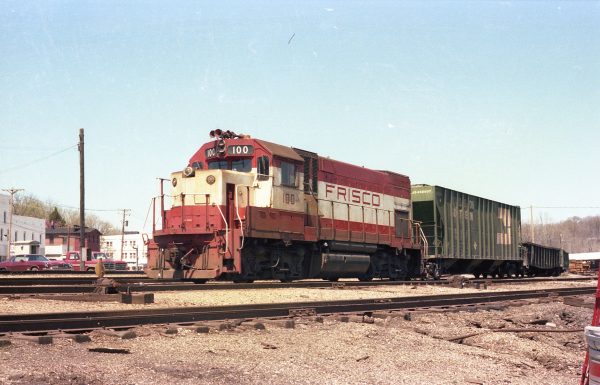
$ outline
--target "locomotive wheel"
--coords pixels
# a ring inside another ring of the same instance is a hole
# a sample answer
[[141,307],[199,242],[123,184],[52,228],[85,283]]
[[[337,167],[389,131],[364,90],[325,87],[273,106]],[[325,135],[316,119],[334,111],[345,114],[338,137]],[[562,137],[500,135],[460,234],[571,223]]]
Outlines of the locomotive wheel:
[[195,279],[191,281],[195,284],[204,284],[209,280],[207,279]]

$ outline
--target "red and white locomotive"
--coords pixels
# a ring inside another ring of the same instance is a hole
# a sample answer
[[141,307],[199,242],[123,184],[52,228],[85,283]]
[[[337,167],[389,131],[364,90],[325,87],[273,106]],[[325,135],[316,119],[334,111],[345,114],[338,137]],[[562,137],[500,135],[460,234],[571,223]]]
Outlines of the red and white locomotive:
[[[210,279],[249,282],[258,279],[275,279],[285,281],[308,278],[336,279],[349,276],[368,281],[375,277],[397,279],[420,275],[422,268],[423,236],[418,224],[412,220],[409,177],[387,171],[377,171],[320,156],[316,153],[276,144],[227,131],[216,130],[209,133],[213,140],[203,145],[190,159],[187,168],[171,175],[172,193],[164,195],[161,181],[160,208],[160,225],[154,227],[146,273],[152,277],[191,279],[201,281]],[[165,199],[171,199],[170,208],[165,208]]]

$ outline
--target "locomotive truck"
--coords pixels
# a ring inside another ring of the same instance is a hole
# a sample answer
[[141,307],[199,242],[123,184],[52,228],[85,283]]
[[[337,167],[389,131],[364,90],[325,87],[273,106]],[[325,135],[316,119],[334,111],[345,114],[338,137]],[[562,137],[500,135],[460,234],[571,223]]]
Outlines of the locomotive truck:
[[214,130],[209,134],[213,140],[203,145],[189,160],[187,167],[170,175],[171,194],[165,194],[162,179],[160,196],[154,199],[154,204],[160,203],[160,225],[153,227],[153,239],[149,247],[149,262],[145,271],[151,277],[191,279],[196,281],[215,280],[229,280],[247,283],[257,279],[272,279],[286,281],[308,278],[320,278],[332,280],[349,277],[367,280],[375,278],[402,279],[421,275],[424,236],[418,223],[412,220],[410,177],[389,171],[377,171],[320,156],[316,153],[273,143],[226,131]]

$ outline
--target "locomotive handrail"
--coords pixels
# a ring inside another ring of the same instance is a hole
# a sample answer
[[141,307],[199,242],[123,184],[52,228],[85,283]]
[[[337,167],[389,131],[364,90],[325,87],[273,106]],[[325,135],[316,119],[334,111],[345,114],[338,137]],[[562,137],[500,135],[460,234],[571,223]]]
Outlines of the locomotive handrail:
[[[205,196],[210,196],[210,194],[201,192],[199,193],[185,193],[185,196],[196,196],[200,195]],[[165,194],[162,196],[172,198],[180,197],[181,194],[173,195]],[[198,203],[201,204],[205,204],[203,203]],[[160,197],[160,194],[159,196],[156,197]]]
[[427,257],[428,253],[428,242],[426,237],[424,233],[420,224],[417,224],[419,230],[419,234],[422,240],[424,246],[425,254],[423,257]]
[[[245,238],[242,221],[241,217],[239,213],[238,192],[238,187],[254,188],[257,181],[258,174],[257,174],[252,184],[253,185],[245,185],[239,184],[235,186],[235,201],[234,199],[236,213],[238,221],[240,222],[240,231],[242,240],[241,241],[240,250],[242,250],[244,245]],[[246,208],[248,206],[250,199],[250,192],[248,188],[247,192],[247,194],[248,192]]]
[[229,240],[228,232],[229,234],[229,229],[227,221],[220,207],[214,203],[213,202],[212,206],[217,208],[225,224],[225,252],[229,251],[229,243],[228,238]]

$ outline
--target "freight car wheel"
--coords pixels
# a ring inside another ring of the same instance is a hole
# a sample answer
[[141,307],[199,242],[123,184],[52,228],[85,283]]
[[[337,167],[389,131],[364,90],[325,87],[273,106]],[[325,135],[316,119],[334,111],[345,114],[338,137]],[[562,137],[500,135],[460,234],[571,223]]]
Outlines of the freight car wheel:
[[31,271],[36,271],[40,270],[36,267],[34,266],[29,269]]
[[340,279],[336,277],[337,278],[327,278],[328,281],[332,282],[336,282]]

